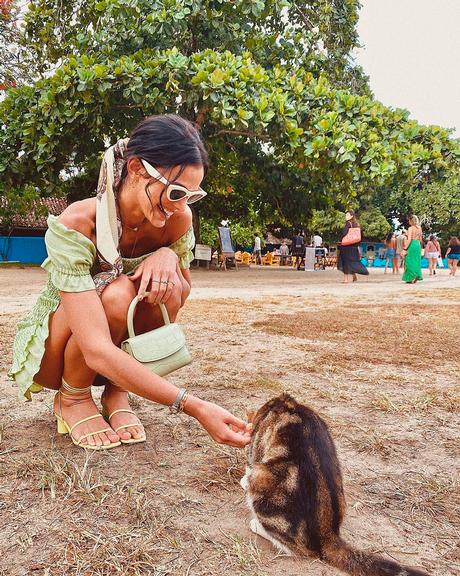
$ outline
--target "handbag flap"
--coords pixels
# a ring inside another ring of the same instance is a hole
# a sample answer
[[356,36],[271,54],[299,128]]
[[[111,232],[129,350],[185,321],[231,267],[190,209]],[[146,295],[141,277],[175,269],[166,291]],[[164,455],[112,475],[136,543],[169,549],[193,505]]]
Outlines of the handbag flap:
[[150,362],[157,361],[172,355],[186,345],[185,336],[181,328],[178,324],[172,323],[142,334],[140,334],[126,340],[122,343],[122,349],[126,349],[126,345],[130,345],[132,356],[141,362]]

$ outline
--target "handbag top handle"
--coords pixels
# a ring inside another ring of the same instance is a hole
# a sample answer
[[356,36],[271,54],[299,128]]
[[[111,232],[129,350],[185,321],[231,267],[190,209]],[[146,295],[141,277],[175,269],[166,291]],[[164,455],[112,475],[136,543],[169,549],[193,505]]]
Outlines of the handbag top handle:
[[[128,309],[127,319],[127,323],[129,339],[135,336],[134,325],[133,321],[135,309],[139,301],[138,296],[136,296],[132,301]],[[159,306],[162,313],[163,318],[165,325],[170,324],[170,321],[167,309],[163,303],[158,303]],[[148,296],[149,292],[146,292],[144,296]]]

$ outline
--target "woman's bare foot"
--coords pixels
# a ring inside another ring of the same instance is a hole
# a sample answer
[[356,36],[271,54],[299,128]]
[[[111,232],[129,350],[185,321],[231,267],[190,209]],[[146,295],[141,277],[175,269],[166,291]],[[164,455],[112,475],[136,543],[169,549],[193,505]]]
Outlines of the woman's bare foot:
[[[145,439],[145,431],[138,417],[134,414],[126,412],[120,412],[113,415],[110,421],[110,425],[114,430],[122,426],[130,425],[129,427],[121,428],[117,433],[122,441],[132,440],[138,440]],[[109,415],[118,410],[131,410],[128,398],[128,393],[111,383],[106,383],[101,401],[105,409]]]
[[[77,422],[94,415],[98,415],[99,411],[93,400],[90,392],[84,392],[81,394],[64,395],[59,392],[55,395],[54,402],[54,412],[59,416],[72,428]],[[92,419],[76,426],[72,431],[72,437],[77,443],[84,435],[94,433],[81,441],[81,445],[98,446],[105,446],[120,441],[119,435],[112,430],[104,432],[97,432],[100,430],[106,430],[110,427],[100,414],[100,417]]]

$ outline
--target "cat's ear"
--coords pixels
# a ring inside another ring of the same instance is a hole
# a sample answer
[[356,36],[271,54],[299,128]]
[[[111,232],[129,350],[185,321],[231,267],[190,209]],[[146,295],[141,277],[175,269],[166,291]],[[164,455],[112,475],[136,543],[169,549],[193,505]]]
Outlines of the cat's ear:
[[249,423],[253,423],[255,419],[257,412],[256,410],[248,410],[246,414],[247,414],[247,422]]

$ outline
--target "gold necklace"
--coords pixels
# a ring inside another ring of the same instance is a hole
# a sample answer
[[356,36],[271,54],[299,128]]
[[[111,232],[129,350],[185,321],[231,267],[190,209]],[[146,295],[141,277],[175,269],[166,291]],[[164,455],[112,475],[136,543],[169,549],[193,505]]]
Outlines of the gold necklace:
[[136,233],[135,239],[133,247],[131,251],[130,258],[131,259],[133,258],[133,254],[135,250],[137,243],[139,229],[142,224],[140,226],[135,229]]
[[123,234],[123,230],[125,227],[132,231],[136,233],[135,239],[134,242],[129,258],[131,259],[135,250],[137,244],[138,236],[139,231],[142,226],[146,220],[145,216],[142,221],[138,226],[134,227],[129,226],[129,225],[124,222],[121,213],[121,207],[119,202],[116,198],[116,202],[118,210],[118,216],[121,224],[122,232],[121,237]]
[[123,231],[125,227],[133,232],[135,232],[135,237],[134,242],[129,258],[131,259],[135,250],[137,244],[138,236],[139,231],[146,219],[145,217],[142,222],[136,227],[131,227],[125,223],[124,223],[121,215],[121,211],[119,205],[118,207],[118,213],[121,225],[122,232],[120,238],[120,240],[123,235]]

